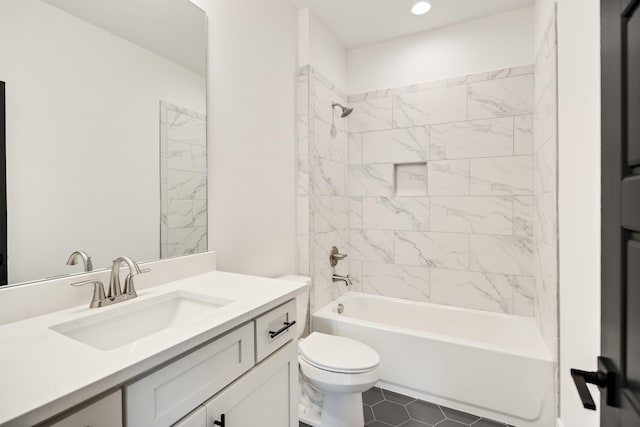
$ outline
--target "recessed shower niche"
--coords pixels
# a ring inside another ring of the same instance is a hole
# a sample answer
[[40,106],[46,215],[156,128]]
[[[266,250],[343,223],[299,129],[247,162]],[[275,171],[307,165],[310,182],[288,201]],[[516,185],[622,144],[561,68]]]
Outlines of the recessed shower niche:
[[396,196],[427,196],[427,162],[423,163],[412,163],[394,164],[394,190]]

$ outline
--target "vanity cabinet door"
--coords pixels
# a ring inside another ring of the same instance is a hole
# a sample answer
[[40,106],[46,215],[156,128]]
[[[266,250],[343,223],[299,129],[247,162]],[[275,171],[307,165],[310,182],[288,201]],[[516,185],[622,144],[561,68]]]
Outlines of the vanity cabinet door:
[[227,427],[246,427],[250,426],[271,427],[298,427],[298,389],[297,340],[294,340],[258,365],[243,377],[239,379],[205,404],[207,411],[207,426],[220,425]]
[[51,427],[122,427],[123,423],[122,408],[122,392],[119,390],[106,397],[68,416],[49,425]]
[[253,367],[255,358],[254,326],[251,322],[218,338],[201,348],[125,387],[126,413],[126,426],[131,427],[165,427],[177,422],[204,401],[217,393],[244,373]]

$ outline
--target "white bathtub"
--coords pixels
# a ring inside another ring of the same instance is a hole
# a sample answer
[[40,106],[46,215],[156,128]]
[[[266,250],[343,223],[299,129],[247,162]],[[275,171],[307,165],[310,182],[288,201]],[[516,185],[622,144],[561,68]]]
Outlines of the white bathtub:
[[[379,386],[411,396],[521,427],[551,427],[555,425],[554,394],[554,364],[534,320],[525,317],[492,313],[403,300],[359,293],[349,292],[313,314],[313,329],[317,331],[352,338],[367,344],[378,352],[382,361],[382,374]],[[343,313],[338,315],[337,308],[339,303],[345,307]]]

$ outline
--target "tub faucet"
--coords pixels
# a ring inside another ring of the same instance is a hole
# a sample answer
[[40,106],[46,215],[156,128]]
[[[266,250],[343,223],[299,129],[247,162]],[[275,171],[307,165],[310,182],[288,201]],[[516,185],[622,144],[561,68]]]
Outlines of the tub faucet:
[[342,276],[334,273],[332,277],[332,281],[335,282],[343,282],[347,285],[345,286],[351,286],[353,285],[349,275],[347,274],[346,276]]
[[65,264],[70,265],[76,265],[79,257],[82,261],[83,265],[83,271],[88,272],[93,271],[92,261],[88,253],[82,250],[77,250],[72,253]]

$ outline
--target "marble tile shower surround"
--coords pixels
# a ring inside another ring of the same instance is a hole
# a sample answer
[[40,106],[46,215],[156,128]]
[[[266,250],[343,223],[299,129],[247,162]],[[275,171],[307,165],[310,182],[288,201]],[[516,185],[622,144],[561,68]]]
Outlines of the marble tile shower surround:
[[347,181],[350,273],[363,292],[477,309],[533,316],[535,303],[533,226],[534,192],[534,87],[533,66],[523,66],[467,76],[350,96],[348,101],[355,111],[349,118],[348,150],[349,170]]
[[[348,209],[348,124],[331,106],[333,102],[347,105],[347,97],[342,91],[311,67],[305,67],[299,70],[297,84],[298,122],[298,183],[297,187],[298,207],[298,269],[300,274],[308,275],[313,278],[311,293],[311,303],[313,308],[323,306],[339,295],[340,290],[345,291],[344,286],[333,285],[331,279],[333,269],[329,263],[329,252],[334,245],[344,252],[348,251],[349,228]],[[348,274],[348,262],[341,262],[336,271],[341,274]]]
[[349,250],[349,271],[358,290],[385,295],[536,317],[552,352],[557,354],[557,312],[556,149],[555,83],[544,76],[555,78],[555,42],[547,40],[534,65],[519,67],[349,96],[349,104],[356,109],[347,123],[331,113],[330,102],[345,102],[345,94],[310,66],[300,70],[298,77],[298,226],[299,272],[314,277],[312,304],[320,308],[343,290],[340,284],[332,286],[327,254],[332,244]]
[[558,284],[557,173],[558,147],[557,84],[557,44],[556,13],[555,8],[548,20],[548,24],[541,46],[536,54],[534,93],[534,228],[534,270],[536,299],[535,306],[535,316],[547,345],[555,360],[558,360],[558,341],[559,337],[558,312]]
[[393,297],[535,317],[554,360],[558,358],[557,103],[557,58],[555,10],[534,64],[349,96],[348,103],[354,110],[347,123],[331,115],[330,100],[344,101],[346,95],[309,66],[300,70],[298,78],[298,215],[299,272],[313,276],[312,310],[326,304],[344,290],[344,285],[332,285],[327,253],[332,245],[347,249],[349,266],[341,265],[338,273],[350,273],[356,290]]
[[207,182],[206,116],[202,114],[162,101],[160,105],[161,166],[161,258],[180,256],[203,252],[207,250]]

